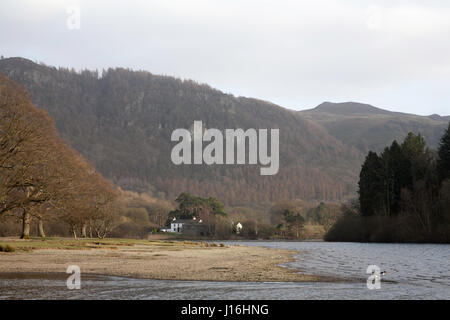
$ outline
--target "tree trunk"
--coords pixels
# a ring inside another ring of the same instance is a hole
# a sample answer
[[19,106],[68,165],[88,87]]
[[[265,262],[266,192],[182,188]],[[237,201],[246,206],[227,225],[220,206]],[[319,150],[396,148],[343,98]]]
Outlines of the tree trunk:
[[75,226],[72,226],[72,231],[74,239],[77,239],[76,229]]
[[39,237],[45,238],[46,236],[44,230],[44,225],[42,217],[38,217],[38,233]]
[[20,238],[23,239],[28,239],[30,236],[30,223],[31,217],[28,211],[24,210],[22,218],[22,233]]
[[87,225],[85,224],[83,224],[81,228],[81,237],[86,238],[87,236]]

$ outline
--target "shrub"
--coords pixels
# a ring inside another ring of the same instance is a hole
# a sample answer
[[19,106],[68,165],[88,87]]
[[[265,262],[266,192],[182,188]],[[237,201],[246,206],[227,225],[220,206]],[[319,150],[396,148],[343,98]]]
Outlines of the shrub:
[[15,248],[9,245],[0,245],[0,252],[15,252]]

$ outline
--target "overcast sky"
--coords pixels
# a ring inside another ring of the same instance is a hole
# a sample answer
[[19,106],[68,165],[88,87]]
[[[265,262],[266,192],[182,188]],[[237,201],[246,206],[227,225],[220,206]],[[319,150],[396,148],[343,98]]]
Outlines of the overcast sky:
[[[340,102],[353,101],[368,103],[386,109],[426,115],[436,113],[443,115],[450,115],[450,1],[313,0],[309,1],[219,0],[130,0],[124,1],[0,0],[0,53],[6,57],[19,56],[57,66],[98,69],[118,66],[196,80],[235,95],[264,99],[288,108],[300,110],[314,107],[324,101]],[[78,8],[80,12],[79,29],[76,18]]]

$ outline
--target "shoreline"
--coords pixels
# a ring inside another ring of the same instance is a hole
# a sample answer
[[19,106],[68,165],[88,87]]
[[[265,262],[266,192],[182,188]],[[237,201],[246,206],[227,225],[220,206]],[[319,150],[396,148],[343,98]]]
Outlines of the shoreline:
[[[85,274],[103,276],[116,276],[140,279],[193,281],[258,282],[320,282],[338,281],[336,279],[301,273],[301,271],[281,265],[294,261],[294,255],[299,253],[295,250],[276,249],[260,247],[251,247],[237,245],[213,246],[203,243],[172,241],[164,242],[140,241],[130,244],[116,243],[112,240],[101,242],[97,240],[85,240],[86,247],[80,248],[35,248],[8,253],[0,253],[0,274],[61,274],[66,276],[66,270],[69,265],[78,265],[81,270],[81,275]],[[7,242],[13,244],[26,244],[35,240],[11,240]],[[99,244],[97,247],[92,248],[92,244]],[[77,243],[77,239],[70,241]],[[46,240],[50,243],[54,240]]]

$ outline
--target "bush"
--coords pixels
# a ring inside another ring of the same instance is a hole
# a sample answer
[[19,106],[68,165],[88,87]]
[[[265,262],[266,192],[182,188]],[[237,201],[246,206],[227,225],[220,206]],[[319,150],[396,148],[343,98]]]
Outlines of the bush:
[[233,229],[232,225],[228,220],[226,217],[221,216],[217,216],[216,218],[215,225],[215,238],[218,239],[229,239],[232,233]]
[[415,242],[419,243],[426,242],[448,242],[448,228],[444,225],[436,227],[433,233],[427,233],[422,230],[420,225],[413,216],[401,215],[396,217],[378,216],[362,217],[358,215],[344,214],[329,231],[324,237],[325,241],[356,242],[381,242],[394,243]]
[[9,245],[0,245],[0,252],[15,252],[15,248]]
[[354,242],[361,242],[368,241],[367,235],[363,227],[363,222],[361,217],[349,214],[345,214],[334,224],[325,236],[324,239],[326,241]]
[[148,226],[144,226],[138,225],[132,221],[128,221],[121,224],[114,229],[110,234],[111,237],[120,238],[135,238],[142,239],[146,238],[151,231],[152,231],[152,227]]
[[269,239],[275,234],[276,230],[275,226],[273,226],[269,224],[261,223],[258,227],[258,238],[265,239]]

